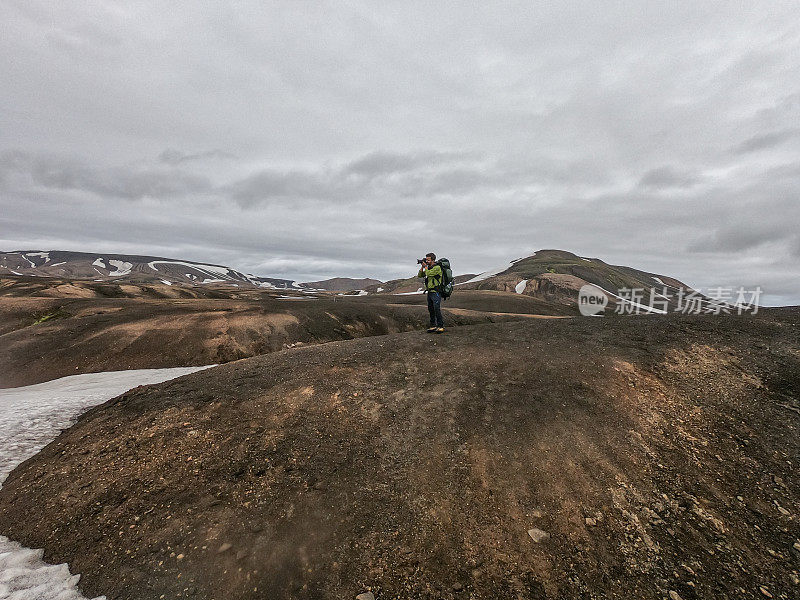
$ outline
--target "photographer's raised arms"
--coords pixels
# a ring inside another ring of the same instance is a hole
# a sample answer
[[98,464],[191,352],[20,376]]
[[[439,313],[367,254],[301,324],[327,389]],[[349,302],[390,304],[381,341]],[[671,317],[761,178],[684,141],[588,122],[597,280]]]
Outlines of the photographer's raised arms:
[[443,258],[437,261],[435,254],[431,252],[416,262],[421,265],[418,276],[425,279],[425,290],[430,318],[430,325],[426,332],[433,333],[444,333],[443,319],[441,311],[441,301],[449,298],[453,290],[453,278],[449,260]]

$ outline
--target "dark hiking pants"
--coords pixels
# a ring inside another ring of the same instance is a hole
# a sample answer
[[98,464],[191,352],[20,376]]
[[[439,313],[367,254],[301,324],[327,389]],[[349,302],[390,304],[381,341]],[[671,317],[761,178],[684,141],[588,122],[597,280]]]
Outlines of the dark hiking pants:
[[427,294],[427,300],[430,319],[430,327],[443,327],[443,319],[441,311],[441,297],[439,293],[435,291],[429,291]]

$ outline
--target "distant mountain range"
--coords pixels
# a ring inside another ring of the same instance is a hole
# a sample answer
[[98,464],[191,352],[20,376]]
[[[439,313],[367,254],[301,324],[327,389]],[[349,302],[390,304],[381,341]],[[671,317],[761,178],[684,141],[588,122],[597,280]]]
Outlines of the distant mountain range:
[[375,279],[355,279],[339,277],[315,282],[299,282],[292,280],[247,274],[227,266],[161,257],[121,254],[91,253],[64,251],[35,251],[0,252],[0,275],[34,276],[97,281],[126,281],[131,283],[191,286],[216,284],[225,286],[307,290],[320,290],[344,292],[361,290],[365,287],[381,283]]
[[[368,294],[422,294],[421,280],[414,276],[385,282],[369,278],[358,279],[338,277],[320,281],[304,282],[247,274],[227,266],[151,256],[35,250],[0,253],[0,275],[45,277],[75,280],[189,287],[197,288],[206,286],[292,290],[301,293],[317,291]],[[645,312],[668,312],[677,308],[678,296],[695,292],[692,288],[674,277],[648,272],[625,266],[611,265],[598,258],[583,257],[563,250],[545,249],[477,275],[471,274],[456,275],[456,289],[509,292],[526,295],[557,304],[576,305],[580,288],[589,282],[605,291],[612,307],[626,300],[618,296],[622,288],[646,290],[640,308]],[[708,299],[701,299],[702,308],[714,310]],[[656,305],[660,307],[654,310],[645,308]]]

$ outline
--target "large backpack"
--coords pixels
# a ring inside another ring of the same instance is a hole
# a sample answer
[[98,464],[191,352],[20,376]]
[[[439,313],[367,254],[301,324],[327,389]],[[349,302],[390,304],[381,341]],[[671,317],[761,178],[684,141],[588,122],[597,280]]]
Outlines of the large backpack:
[[440,286],[440,293],[443,300],[445,300],[451,296],[454,288],[454,281],[449,259],[443,258],[435,262],[441,267],[442,273],[442,280]]

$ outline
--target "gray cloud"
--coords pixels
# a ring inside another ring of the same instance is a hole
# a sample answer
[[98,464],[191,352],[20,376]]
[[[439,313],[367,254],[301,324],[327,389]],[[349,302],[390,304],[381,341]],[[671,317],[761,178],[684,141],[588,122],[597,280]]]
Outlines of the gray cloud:
[[291,170],[264,169],[223,187],[221,191],[230,195],[243,207],[248,208],[262,204],[333,201],[339,204],[365,202],[372,204],[400,198],[423,198],[444,195],[465,195],[481,190],[504,189],[532,180],[536,174],[501,168],[497,165],[479,161],[476,156],[464,161],[466,155],[443,151],[399,153],[374,152],[337,166],[321,166],[315,169]]
[[698,183],[698,179],[695,175],[682,171],[670,166],[664,166],[647,171],[639,181],[639,185],[644,188],[655,189],[682,188],[688,188],[693,186]]
[[59,156],[35,155],[18,151],[13,151],[0,154],[0,171],[3,175],[3,181],[7,182],[13,177],[28,179],[32,185],[46,188],[89,192],[105,198],[119,198],[129,200],[135,200],[147,197],[157,199],[180,194],[204,192],[212,189],[209,180],[203,177],[174,170],[166,170],[149,167],[100,167],[90,166],[74,158]]
[[734,148],[734,152],[740,154],[758,151],[774,147],[799,136],[800,136],[800,129],[796,128],[783,129],[784,130],[760,134],[750,137]]
[[394,152],[376,151],[360,157],[345,165],[341,172],[345,175],[352,174],[369,177],[382,176],[411,171],[436,165],[458,162],[469,157],[467,153],[427,151],[429,152],[402,153]]
[[360,1],[335,6],[291,3],[171,3],[169,11],[156,2],[129,4],[98,0],[90,6],[27,0],[0,3],[0,81],[0,246],[58,248],[156,254],[225,263],[261,273],[316,279],[333,275],[394,277],[408,274],[408,261],[434,244],[462,272],[483,270],[543,247],[557,247],[681,278],[698,287],[762,282],[779,302],[800,302],[799,243],[793,229],[799,221],[800,32],[796,29],[796,3],[782,0],[756,5],[694,1],[673,3],[669,9],[580,1],[566,6],[518,2],[457,6],[423,2],[393,6]]
[[706,238],[694,243],[689,246],[690,251],[702,253],[703,252],[731,251],[736,252],[751,250],[761,245],[780,240],[787,236],[787,232],[774,228],[760,226],[755,228],[750,225],[742,223],[721,228]]
[[159,161],[172,166],[180,165],[187,162],[210,159],[235,159],[236,157],[231,154],[218,149],[190,154],[185,153],[178,150],[168,148],[159,155]]

